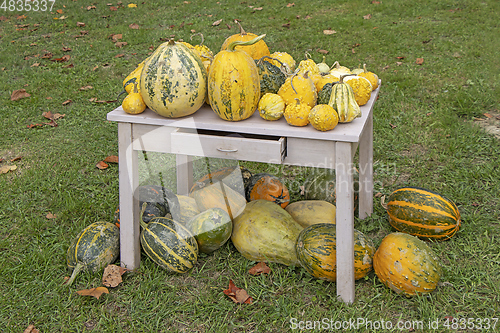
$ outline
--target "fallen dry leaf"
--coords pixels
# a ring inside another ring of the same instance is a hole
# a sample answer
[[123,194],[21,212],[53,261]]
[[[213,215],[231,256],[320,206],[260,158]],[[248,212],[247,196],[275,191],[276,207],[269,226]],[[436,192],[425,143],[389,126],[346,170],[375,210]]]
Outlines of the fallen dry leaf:
[[107,157],[104,160],[104,162],[111,163],[118,163],[119,161],[119,160],[118,156],[114,155],[111,155]]
[[70,55],[65,55],[60,58],[52,59],[51,60],[51,61],[60,62],[64,62],[68,61],[71,57]]
[[218,20],[212,23],[212,26],[218,26],[222,21],[222,19],[221,19],[219,20]]
[[79,89],[80,91],[84,91],[88,90],[93,89],[93,86],[88,85],[86,86],[80,87]]
[[114,41],[112,42],[116,42],[120,39],[122,39],[122,34],[113,34],[111,36],[110,34],[110,38]]
[[228,289],[227,289],[222,292],[229,297],[233,302],[241,304],[252,304],[253,300],[253,298],[249,296],[247,292],[243,289],[236,287],[232,280],[229,280],[229,285]]
[[368,15],[364,15],[363,18],[364,19],[366,20],[371,19],[372,15],[370,14],[366,14]]
[[260,262],[257,264],[249,269],[249,274],[253,275],[268,274],[271,272],[271,269],[267,266],[265,262]]
[[64,52],[68,52],[72,50],[71,48],[67,47],[63,47],[62,50]]
[[11,101],[16,101],[20,99],[26,98],[31,96],[31,95],[27,93],[25,89],[20,89],[12,92],[11,97]]
[[116,46],[120,48],[127,45],[129,43],[125,42],[116,42],[115,45]]
[[51,111],[50,111],[42,113],[42,116],[50,120],[56,120],[64,117],[66,115],[64,114],[60,114],[58,113],[52,114]]
[[323,34],[327,35],[331,35],[336,33],[336,32],[335,30],[327,29],[328,30],[323,30]]
[[49,219],[55,219],[57,216],[56,215],[51,213],[52,212],[50,212],[46,214],[46,218]]
[[67,105],[71,103],[72,101],[73,100],[69,100],[69,99],[65,101],[61,104],[63,105]]
[[90,5],[92,6],[87,6],[86,9],[89,10],[96,9],[96,6],[94,5]]
[[77,22],[76,26],[77,25],[79,27],[84,27],[85,25],[85,23],[83,22]]
[[325,55],[329,53],[329,51],[327,50],[320,49],[318,50],[317,51],[317,52]]
[[22,332],[25,333],[40,333],[40,331],[39,330],[35,328],[35,326],[31,324],[32,325],[30,325]]
[[18,156],[16,157],[11,159],[10,161],[13,162],[20,160],[24,157],[22,156]]
[[97,168],[101,170],[108,168],[108,164],[103,161],[99,161],[96,165]]
[[139,25],[135,23],[133,23],[129,25],[129,28],[134,29],[139,29]]
[[119,9],[117,7],[111,6],[109,9],[112,11],[116,11]]
[[0,167],[0,174],[4,174],[10,171],[13,171],[17,169],[17,166],[15,165],[5,165]]
[[289,3],[285,6],[288,8],[295,6],[295,3]]
[[56,127],[59,125],[53,120],[52,120],[49,122],[34,124],[27,125],[27,128],[30,129],[36,127],[42,127],[47,125],[49,126]]
[[77,291],[77,295],[78,294],[82,296],[91,296],[96,298],[99,299],[104,293],[109,294],[109,290],[105,287],[98,287],[94,288]]
[[121,53],[122,54],[118,54],[113,57],[115,58],[120,58],[125,56],[125,54]]
[[58,12],[56,13],[63,14],[63,10],[61,9],[59,9],[55,11]]
[[123,280],[122,279],[122,275],[126,272],[130,271],[129,269],[119,266],[112,264],[111,264],[107,266],[104,270],[102,282],[104,286],[109,287],[115,287],[119,285]]
[[418,65],[422,65],[424,63],[424,59],[422,58],[417,58],[415,63]]
[[36,62],[34,63],[29,67],[37,67],[41,64],[37,62]]

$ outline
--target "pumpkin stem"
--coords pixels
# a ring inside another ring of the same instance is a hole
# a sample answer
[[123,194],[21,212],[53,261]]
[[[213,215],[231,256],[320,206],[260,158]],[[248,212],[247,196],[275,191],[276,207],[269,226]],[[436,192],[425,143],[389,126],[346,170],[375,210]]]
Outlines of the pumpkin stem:
[[344,74],[346,75],[341,75],[340,79],[338,83],[343,83],[343,78],[349,76],[354,76],[357,74]]
[[147,206],[147,204],[148,203],[144,202],[141,209],[140,216],[140,220],[139,218],[140,224],[140,226],[144,229],[148,228],[147,227],[147,222],[146,224],[143,220],[143,215]]
[[229,51],[235,51],[235,47],[238,46],[245,46],[252,45],[256,43],[262,39],[267,35],[265,34],[263,34],[251,40],[247,41],[237,41],[237,40],[230,43],[227,49]]
[[363,64],[363,67],[364,73],[368,73],[366,66],[366,64]]
[[340,67],[340,65],[338,61],[335,61],[334,65],[333,63],[332,66],[329,68],[332,69],[334,68],[339,69]]
[[71,286],[74,281],[76,277],[85,267],[82,263],[78,262],[73,271],[71,276],[64,284]]
[[305,54],[305,59],[307,60],[311,59],[311,56],[308,49],[307,51],[306,49]]
[[170,39],[169,40],[167,43],[169,43],[166,45],[175,45],[175,42],[173,38],[172,38]]
[[293,79],[296,75],[297,77],[298,71],[297,69],[294,74],[293,72],[293,74],[290,79],[290,83],[291,87],[295,94],[298,94],[296,90],[293,85]]
[[247,34],[240,23],[239,22],[239,21],[235,19],[236,20],[234,20],[237,25],[239,26],[240,30],[240,35],[242,36],[247,35]]

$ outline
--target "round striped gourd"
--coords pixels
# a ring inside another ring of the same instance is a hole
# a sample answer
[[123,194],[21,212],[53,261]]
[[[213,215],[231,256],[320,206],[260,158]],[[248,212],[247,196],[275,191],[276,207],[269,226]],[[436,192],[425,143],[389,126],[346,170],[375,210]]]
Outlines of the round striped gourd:
[[[255,60],[262,58],[264,56],[269,56],[270,52],[268,47],[264,40],[258,40],[257,42],[249,44],[238,44],[235,48],[242,51],[246,53]],[[238,21],[235,21],[240,29],[240,33],[232,35],[226,39],[223,43],[221,47],[221,51],[228,50],[231,43],[236,41],[241,42],[247,42],[252,40],[259,36],[255,34],[246,32]]]
[[246,119],[253,115],[257,108],[260,97],[260,79],[258,70],[254,60],[248,54],[243,51],[234,48],[239,45],[251,45],[262,39],[266,35],[262,35],[246,42],[235,41],[228,45],[227,50],[222,50],[215,56],[210,68],[208,79],[208,95],[209,103],[212,109],[220,118],[230,121],[238,121]]
[[152,110],[162,116],[170,118],[176,118],[190,115],[197,111],[203,104],[205,100],[207,88],[207,72],[199,56],[192,50],[184,44],[175,42],[171,40],[160,45],[145,62],[140,77],[140,92],[146,105]]
[[452,201],[437,193],[429,190],[417,187],[406,187],[395,190],[389,197],[387,204],[387,211],[390,223],[396,230],[422,238],[435,239],[448,239],[454,235],[459,229],[461,224],[460,213],[457,207]]
[[211,208],[195,216],[188,222],[187,226],[189,230],[194,236],[197,242],[198,246],[200,252],[208,254],[217,250],[229,240],[232,232],[232,221],[227,212],[220,208]]
[[78,236],[73,240],[67,252],[66,259],[68,267],[74,270],[66,284],[71,285],[74,281],[78,273],[84,270],[95,272],[116,261],[119,255],[120,240],[119,229],[115,224],[101,221],[93,223],[80,232]]
[[[302,230],[297,239],[296,246],[296,251],[297,257],[302,267],[309,273],[316,278],[329,281],[336,281],[336,225],[331,223],[319,223],[310,225]],[[375,248],[371,240],[358,230],[354,230],[354,261],[355,279],[359,279],[367,275],[372,269],[373,256],[375,252]]]
[[195,238],[188,230],[179,223],[171,219],[163,217],[155,217],[148,223],[141,221],[142,230],[140,236],[140,242],[143,250],[151,260],[164,269],[172,272],[181,273],[186,273],[196,264],[198,256],[198,246]]
[[373,258],[373,266],[375,273],[383,284],[398,293],[410,296],[429,293],[435,289],[440,279],[442,272],[438,258],[430,247],[422,241],[416,237],[408,234],[396,232],[388,235],[383,239]]
[[335,224],[336,218],[336,206],[326,201],[320,200],[301,200],[289,204],[285,209],[299,224],[305,228],[312,224],[325,223],[330,223]]
[[245,189],[245,197],[247,201],[252,201],[261,199],[273,202],[284,208],[289,204],[290,198],[289,192],[285,184],[276,176],[266,173],[257,173],[251,177],[247,187]]

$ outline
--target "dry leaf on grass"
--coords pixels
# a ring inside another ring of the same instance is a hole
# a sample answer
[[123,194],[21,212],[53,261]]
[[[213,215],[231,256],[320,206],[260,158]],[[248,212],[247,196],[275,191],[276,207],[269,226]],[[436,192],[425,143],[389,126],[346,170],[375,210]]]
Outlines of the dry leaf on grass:
[[257,264],[249,269],[249,274],[253,275],[268,274],[272,271],[271,270],[264,262],[260,262]]
[[111,163],[118,163],[119,161],[119,160],[118,156],[114,155],[111,155],[107,157],[104,160],[104,162]]
[[0,174],[4,174],[10,171],[13,171],[17,169],[17,166],[15,165],[5,165],[0,167]]
[[243,289],[236,287],[232,280],[229,280],[229,285],[228,289],[227,289],[222,292],[229,297],[233,302],[241,304],[252,304],[253,300],[253,298],[249,296],[247,292]]
[[88,85],[86,86],[80,87],[79,89],[80,91],[84,91],[88,90],[93,89],[93,86]]
[[35,328],[35,326],[31,324],[32,325],[30,325],[22,332],[25,333],[40,333],[40,331],[39,330]]
[[46,214],[46,218],[49,219],[54,219],[58,217],[56,215],[51,213],[52,212],[50,212]]
[[417,58],[415,63],[418,65],[422,65],[424,63],[424,59],[422,58]]
[[130,270],[126,268],[112,264],[109,264],[104,270],[102,282],[104,286],[109,287],[115,287],[119,285],[123,280],[122,279],[122,275]]
[[218,20],[212,23],[212,26],[218,26],[222,21],[222,19],[221,19],[219,20]]
[[323,30],[323,34],[327,35],[331,35],[336,33],[336,32],[335,30],[327,29],[328,30]]
[[366,14],[368,15],[364,15],[363,18],[364,19],[366,20],[371,19],[372,15],[370,14]]
[[82,296],[91,296],[96,298],[99,299],[104,293],[109,294],[109,290],[105,287],[98,287],[94,288],[77,291],[77,295],[78,294]]
[[133,29],[137,29],[136,30],[140,28],[138,24],[134,23],[133,23],[129,25],[129,28]]
[[97,168],[101,170],[108,168],[108,164],[103,161],[99,161],[96,165]]
[[16,101],[20,99],[30,97],[31,95],[27,93],[25,89],[20,89],[12,92],[11,97],[11,101]]

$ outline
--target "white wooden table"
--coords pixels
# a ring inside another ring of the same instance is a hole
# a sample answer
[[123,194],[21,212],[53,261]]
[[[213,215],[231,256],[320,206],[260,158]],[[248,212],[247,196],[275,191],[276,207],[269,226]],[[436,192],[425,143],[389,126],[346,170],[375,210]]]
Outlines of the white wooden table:
[[354,192],[353,188],[354,156],[359,145],[359,218],[364,218],[372,213],[373,207],[373,132],[372,109],[380,88],[372,93],[370,101],[361,108],[362,116],[346,124],[338,124],[335,129],[325,132],[316,131],[311,125],[304,127],[289,126],[283,118],[277,121],[265,121],[256,113],[251,117],[241,122],[231,122],[222,120],[206,105],[191,116],[177,119],[164,118],[149,110],[137,115],[126,114],[120,106],[107,114],[107,120],[118,122],[119,168],[119,186],[121,261],[126,268],[134,269],[140,266],[139,218],[138,199],[133,194],[138,185],[138,151],[149,151],[176,154],[177,176],[177,194],[187,194],[192,181],[192,156],[204,156],[249,161],[335,169],[336,173],[337,294],[345,303],[353,303],[355,294],[354,263]]

